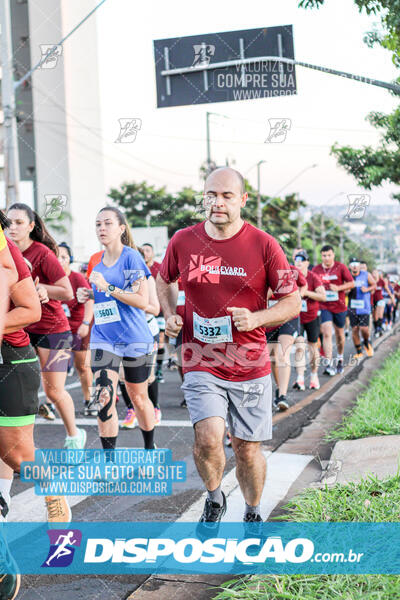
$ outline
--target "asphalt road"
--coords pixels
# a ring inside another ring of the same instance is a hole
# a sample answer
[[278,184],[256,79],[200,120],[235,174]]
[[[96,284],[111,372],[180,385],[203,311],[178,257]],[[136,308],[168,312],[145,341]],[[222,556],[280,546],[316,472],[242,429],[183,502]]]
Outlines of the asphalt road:
[[[180,380],[177,371],[170,371],[164,366],[165,383],[160,384],[160,400],[163,416],[163,421],[156,431],[156,441],[158,448],[168,448],[172,450],[174,460],[185,460],[187,467],[187,477],[184,483],[174,484],[174,494],[169,497],[129,496],[115,497],[99,496],[85,498],[73,507],[73,521],[160,521],[173,522],[185,512],[203,493],[204,488],[195,468],[192,456],[193,431],[189,421],[188,410],[179,406],[183,396],[180,387]],[[67,600],[93,600],[105,597],[110,600],[121,600],[127,598],[148,576],[67,576],[59,575],[37,576],[24,575],[19,598],[27,600],[53,600],[58,597]],[[35,427],[35,443],[38,448],[61,448],[64,443],[65,431],[63,425],[51,423],[38,416]],[[118,439],[118,447],[143,447],[141,432],[137,429],[127,431],[121,430]],[[77,418],[83,418],[83,401],[80,387],[75,387],[78,379],[73,375],[67,379],[67,386],[73,385],[69,390],[74,400]],[[97,432],[96,418],[89,418],[91,424],[83,425],[87,432],[87,448],[101,448]],[[18,499],[18,495],[28,489],[29,485],[21,482],[16,476],[11,494]],[[24,509],[20,502],[18,516],[11,505],[10,520],[23,520]],[[233,468],[233,451],[226,447],[227,463],[227,472]],[[345,364],[348,360],[353,350],[352,341],[346,339]],[[303,392],[291,392],[291,396],[299,401],[311,393],[307,390]],[[117,405],[120,419],[125,417],[125,407],[122,398]],[[43,512],[31,520],[45,520],[44,503]],[[321,386],[331,378],[320,375]],[[290,388],[294,380],[293,369]]]

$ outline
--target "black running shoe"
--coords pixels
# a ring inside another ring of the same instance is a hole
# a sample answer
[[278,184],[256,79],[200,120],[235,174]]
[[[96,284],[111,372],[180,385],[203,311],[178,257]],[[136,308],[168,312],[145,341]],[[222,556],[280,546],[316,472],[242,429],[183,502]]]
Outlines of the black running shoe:
[[196,529],[196,533],[200,539],[207,538],[214,535],[218,532],[220,522],[226,511],[227,506],[225,494],[222,491],[223,501],[222,506],[212,501],[208,498],[206,499],[203,511]]
[[245,537],[261,537],[262,533],[262,529],[263,523],[262,517],[257,513],[248,513],[244,516],[243,520],[245,524]]
[[185,408],[187,408],[187,404],[185,399],[184,398],[180,404],[180,407]]
[[328,365],[325,369],[324,368],[323,375],[327,375],[331,377],[334,377],[332,376],[336,375],[336,369],[332,366]]
[[344,371],[343,360],[338,360],[337,366],[336,368],[336,372],[337,374],[341,374]]
[[288,410],[291,406],[295,403],[291,400],[285,395],[281,395],[279,398],[277,405],[279,410],[282,412]]

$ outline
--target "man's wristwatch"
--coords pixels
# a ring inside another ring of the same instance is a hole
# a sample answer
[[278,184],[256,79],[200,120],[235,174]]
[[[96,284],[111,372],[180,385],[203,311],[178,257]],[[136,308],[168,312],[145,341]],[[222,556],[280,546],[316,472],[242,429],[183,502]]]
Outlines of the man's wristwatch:
[[82,323],[83,324],[87,326],[90,326],[90,322],[86,320],[83,320]]
[[111,293],[115,291],[115,285],[109,284],[105,293],[105,296],[108,297],[109,297]]

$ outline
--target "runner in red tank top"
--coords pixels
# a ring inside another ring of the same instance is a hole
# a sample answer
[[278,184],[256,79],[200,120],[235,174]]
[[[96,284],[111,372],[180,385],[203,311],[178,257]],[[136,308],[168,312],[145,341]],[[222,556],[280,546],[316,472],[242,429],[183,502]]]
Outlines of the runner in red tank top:
[[75,421],[75,411],[73,401],[70,395],[65,389],[65,385],[72,338],[68,322],[61,305],[61,301],[68,301],[73,297],[71,285],[57,258],[58,249],[56,244],[47,231],[40,217],[28,206],[20,202],[11,206],[8,213],[11,224],[9,230],[10,238],[17,244],[23,255],[32,266],[32,277],[39,286],[47,291],[49,301],[42,305],[42,316],[40,321],[25,328],[38,355],[41,366],[43,387],[47,398],[56,405],[67,431],[65,446],[72,449],[79,449],[84,447],[86,440],[86,432],[82,429],[77,429]]

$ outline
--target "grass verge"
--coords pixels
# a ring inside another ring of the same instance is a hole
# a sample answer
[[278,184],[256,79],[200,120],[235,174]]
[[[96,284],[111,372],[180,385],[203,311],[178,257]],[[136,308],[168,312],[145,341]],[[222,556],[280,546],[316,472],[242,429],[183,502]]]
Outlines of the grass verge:
[[400,349],[388,357],[381,368],[371,380],[367,390],[358,397],[357,403],[350,414],[346,415],[340,426],[327,435],[327,440],[336,440],[355,439],[370,436],[400,434]]
[[224,584],[223,589],[214,600],[388,600],[400,597],[400,578],[395,575],[285,575],[276,576],[271,575],[245,577]]
[[[400,598],[400,577],[389,575],[319,575],[306,575],[273,575],[247,576],[228,582],[222,586],[222,590],[214,600],[384,600]],[[400,475],[382,480],[372,476],[358,482],[342,485],[338,484],[331,488],[326,487],[323,489],[309,488],[285,505],[287,513],[278,520],[300,522],[387,522],[400,520]]]

